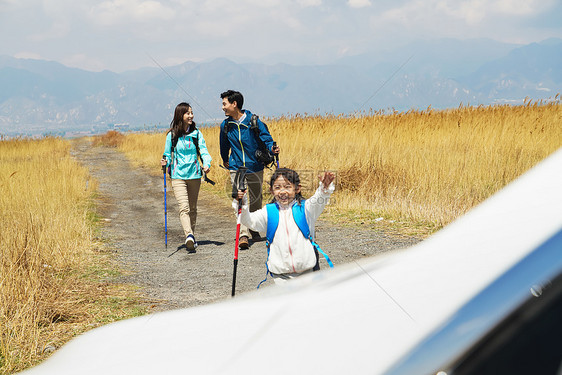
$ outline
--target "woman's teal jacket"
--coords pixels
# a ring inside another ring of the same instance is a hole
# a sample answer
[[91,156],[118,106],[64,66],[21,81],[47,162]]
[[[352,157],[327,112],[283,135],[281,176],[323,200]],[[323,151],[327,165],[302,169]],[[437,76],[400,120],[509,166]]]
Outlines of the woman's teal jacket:
[[171,178],[188,180],[193,179],[197,179],[202,178],[201,163],[197,156],[196,145],[197,141],[204,167],[210,167],[212,159],[207,149],[205,141],[201,132],[197,128],[194,131],[179,138],[174,150],[173,161],[171,156],[172,138],[172,132],[168,132],[166,139],[164,154],[163,154],[167,161],[167,167],[171,167]]

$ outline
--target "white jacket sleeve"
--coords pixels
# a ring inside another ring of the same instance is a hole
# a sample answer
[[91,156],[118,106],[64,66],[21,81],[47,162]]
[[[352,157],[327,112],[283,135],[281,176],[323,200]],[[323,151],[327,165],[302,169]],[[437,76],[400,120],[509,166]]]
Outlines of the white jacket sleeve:
[[305,214],[311,233],[312,238],[314,239],[315,227],[315,223],[327,204],[329,203],[330,196],[334,192],[335,188],[334,182],[332,182],[326,189],[321,182],[320,185],[313,196],[305,201]]

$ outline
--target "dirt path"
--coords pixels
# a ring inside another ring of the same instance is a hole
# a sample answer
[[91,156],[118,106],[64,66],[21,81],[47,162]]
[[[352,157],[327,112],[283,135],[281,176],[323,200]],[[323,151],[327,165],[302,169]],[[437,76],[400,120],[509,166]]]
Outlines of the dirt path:
[[[176,202],[168,181],[168,248],[164,243],[164,200],[162,176],[151,176],[141,169],[131,168],[124,155],[114,149],[106,147],[92,147],[89,141],[80,140],[73,144],[72,154],[79,162],[89,169],[90,173],[99,183],[99,213],[106,221],[101,235],[115,251],[122,267],[131,272],[120,281],[137,285],[142,289],[149,300],[159,302],[152,308],[156,311],[193,306],[229,298],[231,293],[235,228],[235,218],[228,197],[221,198],[202,189],[199,197],[196,235],[199,245],[195,253],[189,254],[183,248],[174,253],[184,240],[178,215]],[[317,224],[316,235],[317,241],[330,256],[335,266],[378,253],[411,245],[419,241],[415,238],[389,236],[376,231],[336,226],[320,219]],[[237,295],[254,290],[265,275],[265,242],[258,242],[239,254],[236,290]],[[261,287],[270,287],[274,283],[269,279]],[[322,258],[321,267],[326,268],[326,263]]]

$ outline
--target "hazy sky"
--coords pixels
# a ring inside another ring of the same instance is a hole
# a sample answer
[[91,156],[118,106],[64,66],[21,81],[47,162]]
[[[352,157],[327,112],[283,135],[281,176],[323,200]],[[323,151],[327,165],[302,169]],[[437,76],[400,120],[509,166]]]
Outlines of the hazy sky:
[[524,44],[552,37],[562,37],[562,1],[557,0],[263,0],[12,0],[0,0],[0,55],[54,60],[69,66],[96,71],[108,69],[116,72],[155,65],[151,57],[164,66],[179,64],[187,60],[198,61],[219,57],[227,57],[237,61],[287,62],[297,64],[313,64],[328,63],[340,57],[402,44],[421,39],[445,38],[489,38],[500,41]]

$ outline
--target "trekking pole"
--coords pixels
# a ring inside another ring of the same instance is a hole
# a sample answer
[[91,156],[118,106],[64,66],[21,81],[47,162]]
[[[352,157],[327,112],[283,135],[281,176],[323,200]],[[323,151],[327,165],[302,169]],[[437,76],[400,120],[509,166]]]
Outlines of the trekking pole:
[[239,243],[240,225],[241,227],[240,218],[242,207],[242,200],[238,200],[237,224],[236,232],[235,249],[234,257],[233,272],[233,276],[231,296],[234,297],[235,295],[235,290],[237,270],[238,259],[238,255],[239,249],[238,250]]
[[[166,200],[167,196],[166,181],[166,165],[162,166],[164,182],[164,206],[165,226],[165,246],[167,250],[167,204]],[[163,157],[164,158],[165,158],[164,154]]]
[[232,186],[232,197],[238,200],[237,220],[236,235],[235,244],[234,261],[233,276],[231,297],[235,297],[235,290],[237,269],[238,259],[239,245],[239,241],[241,224],[240,219],[242,208],[242,199],[238,199],[238,194],[238,190],[245,191],[244,179],[247,171],[247,167],[241,167],[237,170]]
[[[279,167],[279,155],[277,154],[275,154],[276,166],[277,170]],[[273,144],[274,149],[277,145],[275,141],[274,140]]]

